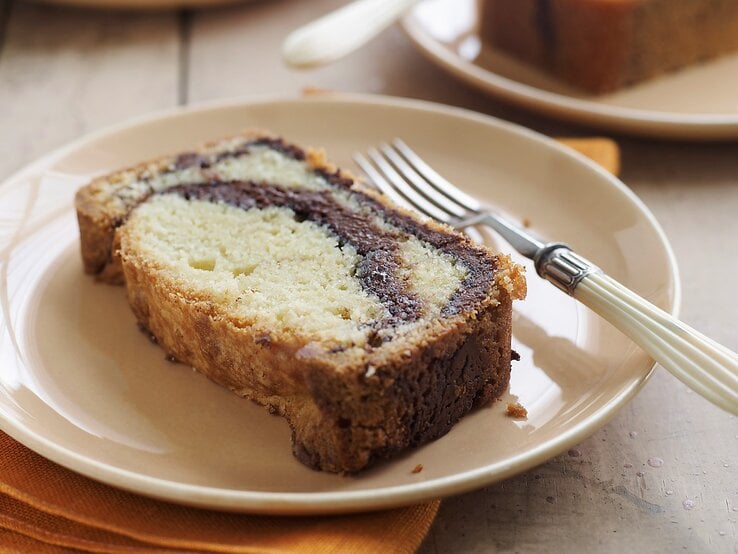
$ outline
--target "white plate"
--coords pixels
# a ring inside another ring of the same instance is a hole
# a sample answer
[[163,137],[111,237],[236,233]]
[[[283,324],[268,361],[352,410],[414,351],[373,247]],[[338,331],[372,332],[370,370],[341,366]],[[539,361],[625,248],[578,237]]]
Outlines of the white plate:
[[[200,506],[265,513],[322,513],[367,510],[412,503],[473,489],[528,469],[585,438],[608,420],[640,388],[652,368],[652,361],[610,326],[530,273],[530,299],[516,306],[515,348],[523,357],[514,367],[509,399],[517,397],[528,410],[527,421],[504,417],[504,401],[476,411],[461,421],[447,436],[352,478],[317,473],[301,465],[291,456],[289,430],[283,420],[215,385],[184,366],[165,362],[163,352],[138,331],[121,288],[98,284],[82,273],[72,195],[91,176],[254,126],[271,129],[298,143],[325,146],[334,160],[350,168],[352,152],[400,135],[443,173],[470,192],[517,217],[527,217],[539,233],[569,241],[619,279],[667,310],[674,310],[678,297],[676,270],[669,245],[651,214],[621,182],[573,151],[528,130],[470,112],[422,102],[379,97],[345,96],[294,100],[268,100],[206,106],[147,117],[80,140],[30,165],[0,187],[0,426],[18,440],[52,460],[98,480],[147,495]],[[410,473],[419,462],[425,467],[420,474]]]
[[404,17],[403,26],[412,40],[428,58],[453,74],[483,91],[516,104],[555,117],[619,132],[674,139],[714,140],[738,138],[738,54],[733,55],[666,75],[627,89],[606,95],[591,95],[571,88],[534,68],[505,55],[482,42],[477,33],[476,0],[423,0]]

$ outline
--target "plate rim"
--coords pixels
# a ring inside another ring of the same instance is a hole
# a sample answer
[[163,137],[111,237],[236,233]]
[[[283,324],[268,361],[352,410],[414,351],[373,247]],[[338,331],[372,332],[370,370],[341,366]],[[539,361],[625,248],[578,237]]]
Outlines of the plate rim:
[[[329,492],[289,492],[243,491],[183,483],[152,477],[106,464],[75,452],[27,428],[0,410],[0,421],[3,431],[42,456],[71,470],[104,483],[135,493],[179,504],[237,512],[282,515],[317,515],[369,511],[403,506],[472,490],[528,470],[572,446],[603,426],[636,394],[649,378],[656,364],[652,363],[643,375],[606,402],[590,417],[552,439],[504,461],[456,474],[431,480],[366,490]],[[342,93],[308,97],[285,95],[268,95],[203,102],[189,106],[178,106],[138,116],[84,135],[27,164],[0,182],[0,190],[41,172],[69,154],[88,144],[131,128],[152,122],[220,109],[234,109],[276,104],[337,103],[347,105],[374,105],[440,114],[493,127],[531,139],[572,159],[597,173],[628,198],[651,225],[663,249],[673,283],[673,296],[668,311],[676,315],[681,307],[681,284],[676,257],[666,235],[653,214],[639,197],[619,179],[585,156],[551,138],[516,124],[470,110],[422,100],[366,94],[346,94]]]
[[601,104],[590,100],[575,98],[559,93],[542,89],[498,74],[473,63],[455,54],[428,33],[415,14],[416,6],[408,11],[401,20],[401,27],[413,44],[428,60],[479,90],[513,104],[563,120],[570,120],[579,124],[592,124],[618,131],[640,135],[670,139],[726,140],[738,138],[738,113],[722,114],[698,113],[686,114],[678,112],[655,112],[650,110]]

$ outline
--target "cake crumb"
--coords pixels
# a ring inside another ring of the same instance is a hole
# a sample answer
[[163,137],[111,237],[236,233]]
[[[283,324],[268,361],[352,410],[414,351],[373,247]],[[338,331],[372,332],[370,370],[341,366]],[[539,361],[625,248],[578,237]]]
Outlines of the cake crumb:
[[525,217],[522,220],[522,225],[524,228],[528,228],[531,226],[531,222],[529,218]]
[[327,88],[313,85],[305,85],[302,90],[302,95],[308,97],[325,95],[335,93],[336,91],[332,89]]
[[158,344],[158,340],[156,336],[144,325],[138,321],[137,325],[139,330],[140,331],[147,336],[150,341],[154,344]]
[[412,471],[413,475],[414,474],[420,473],[423,469],[423,465],[421,464],[417,464]]
[[527,418],[528,413],[525,407],[524,407],[518,402],[512,402],[507,404],[506,413],[507,417],[518,418]]

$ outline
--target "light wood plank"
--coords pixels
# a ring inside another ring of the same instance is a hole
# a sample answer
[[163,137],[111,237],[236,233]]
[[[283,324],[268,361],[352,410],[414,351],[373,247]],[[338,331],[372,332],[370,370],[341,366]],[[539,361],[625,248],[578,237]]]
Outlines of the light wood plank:
[[12,4],[0,61],[0,152],[0,175],[5,176],[25,163],[51,149],[94,129],[152,110],[175,105],[178,100],[178,68],[179,34],[178,16],[174,13],[144,14],[118,13],[58,8],[18,1]]

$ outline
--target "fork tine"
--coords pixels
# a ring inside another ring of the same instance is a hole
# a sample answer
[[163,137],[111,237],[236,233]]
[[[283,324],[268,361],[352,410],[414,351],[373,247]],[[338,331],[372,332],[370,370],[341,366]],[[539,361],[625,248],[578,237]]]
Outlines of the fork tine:
[[[394,185],[389,182],[382,173],[385,168],[389,167],[389,172],[395,176],[403,189],[409,189],[414,192],[412,188],[400,176],[381,156],[377,150],[372,148],[368,150],[368,155],[377,163],[377,168],[363,155],[357,152],[352,156],[358,167],[364,172],[369,179],[371,183],[397,205],[416,211],[421,211],[419,206],[413,205],[411,201],[406,198],[396,190]],[[467,234],[471,239],[477,242],[484,243],[484,238],[476,228],[472,227],[467,227],[463,232]],[[442,222],[450,223],[453,219],[449,213],[442,212],[443,218],[439,218]],[[418,180],[423,178],[416,173]],[[445,206],[449,202],[444,202]],[[382,145],[388,148],[390,146]]]
[[463,192],[441,176],[418,155],[399,138],[396,138],[392,141],[394,146],[402,155],[409,164],[419,174],[439,192],[449,199],[455,202],[470,211],[475,212],[479,212],[483,207],[477,200]]
[[354,161],[359,167],[369,178],[370,182],[391,200],[391,201],[399,206],[409,209],[414,209],[412,205],[390,185],[387,181],[372,165],[361,153],[355,153],[353,156]]
[[414,209],[431,218],[445,222],[449,222],[454,218],[451,214],[441,209],[430,202],[420,195],[375,148],[368,149],[368,156],[385,179],[394,189],[406,198],[406,202],[410,203]]
[[440,193],[423,177],[416,172],[405,160],[396,149],[386,143],[380,144],[380,149],[385,156],[396,167],[399,172],[419,193],[423,195],[437,206],[450,213],[455,217],[460,219],[466,217],[470,214],[466,209],[444,195]]

